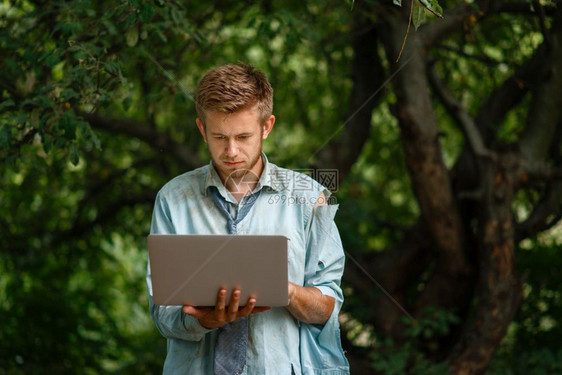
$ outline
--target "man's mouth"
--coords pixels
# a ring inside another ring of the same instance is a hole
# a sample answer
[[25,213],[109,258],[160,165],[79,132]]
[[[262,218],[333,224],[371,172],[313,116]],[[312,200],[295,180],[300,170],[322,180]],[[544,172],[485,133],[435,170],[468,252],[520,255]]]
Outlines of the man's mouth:
[[224,162],[227,166],[231,167],[234,167],[242,165],[244,163],[241,161],[233,162],[226,161]]

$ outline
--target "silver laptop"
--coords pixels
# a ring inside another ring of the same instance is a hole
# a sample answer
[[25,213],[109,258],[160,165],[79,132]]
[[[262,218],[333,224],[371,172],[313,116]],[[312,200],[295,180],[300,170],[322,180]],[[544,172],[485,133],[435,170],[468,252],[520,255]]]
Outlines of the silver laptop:
[[240,305],[245,305],[250,295],[256,297],[257,306],[286,306],[288,302],[288,260],[287,255],[288,237],[273,235],[172,235],[152,234],[147,238],[154,303],[158,305],[173,305],[214,306],[219,288],[224,287],[228,289],[227,305],[230,297],[230,293],[235,286],[241,289]]

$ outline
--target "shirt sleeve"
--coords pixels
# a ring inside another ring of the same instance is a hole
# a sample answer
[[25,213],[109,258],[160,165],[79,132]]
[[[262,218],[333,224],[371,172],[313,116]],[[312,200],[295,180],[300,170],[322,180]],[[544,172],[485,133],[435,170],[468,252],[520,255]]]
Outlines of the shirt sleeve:
[[[202,339],[205,334],[212,331],[201,326],[197,320],[181,311],[182,306],[167,306],[155,305],[152,298],[153,294],[152,287],[150,261],[148,259],[147,272],[146,278],[151,316],[161,334],[168,339],[171,338],[192,341],[198,341]],[[176,234],[171,215],[167,202],[160,192],[157,196],[154,207],[150,234]]]
[[338,206],[334,205],[319,206],[314,210],[309,227],[309,237],[307,243],[307,255],[305,269],[305,286],[312,286],[318,288],[323,294],[334,297],[335,303],[332,313],[327,322],[323,325],[300,324],[300,344],[301,366],[303,374],[308,375],[328,374],[333,375],[338,374],[349,375],[349,364],[343,350],[341,343],[339,323],[338,319],[340,310],[343,303],[343,294],[341,288],[341,278],[343,274],[345,257],[340,237],[334,219]]
[[336,305],[341,305],[343,301],[343,294],[341,288],[341,279],[343,274],[345,258],[342,244],[338,230],[334,221],[334,217],[339,205],[324,205],[316,207],[314,211],[311,219],[307,244],[307,254],[305,268],[305,279],[304,286],[313,286],[319,289],[324,295],[328,295],[336,299]]

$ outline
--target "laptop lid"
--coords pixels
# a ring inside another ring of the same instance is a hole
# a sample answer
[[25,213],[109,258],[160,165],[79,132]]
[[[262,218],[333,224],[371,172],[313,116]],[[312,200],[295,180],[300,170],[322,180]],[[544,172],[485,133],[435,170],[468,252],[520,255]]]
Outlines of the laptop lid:
[[286,306],[288,302],[288,260],[287,255],[288,237],[274,235],[174,235],[154,234],[147,237],[154,304],[160,305],[173,305],[214,306],[219,288],[224,286],[228,291],[227,303],[233,288],[238,287],[241,291],[241,306],[246,303],[250,295],[256,296],[256,306]]

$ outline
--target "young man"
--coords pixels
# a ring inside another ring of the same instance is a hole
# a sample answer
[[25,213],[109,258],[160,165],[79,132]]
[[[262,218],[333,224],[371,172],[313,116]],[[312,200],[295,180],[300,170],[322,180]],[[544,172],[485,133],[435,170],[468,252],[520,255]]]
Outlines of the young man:
[[339,234],[333,220],[337,206],[324,204],[330,192],[306,175],[281,168],[269,162],[262,150],[262,144],[272,130],[275,122],[273,114],[273,89],[263,73],[245,65],[226,65],[211,70],[200,82],[196,91],[197,116],[196,124],[207,146],[211,160],[210,164],[179,176],[167,183],[157,194],[150,233],[180,234],[269,234],[284,235],[290,239],[288,252],[289,306],[280,308],[257,307],[259,302],[252,297],[247,301],[240,301],[240,290],[218,290],[215,306],[210,308],[187,306],[158,306],[153,303],[149,265],[147,277],[151,314],[156,325],[168,342],[164,374],[349,374],[349,366],[341,348],[338,315],[343,299],[340,282],[344,266],[344,256]]

